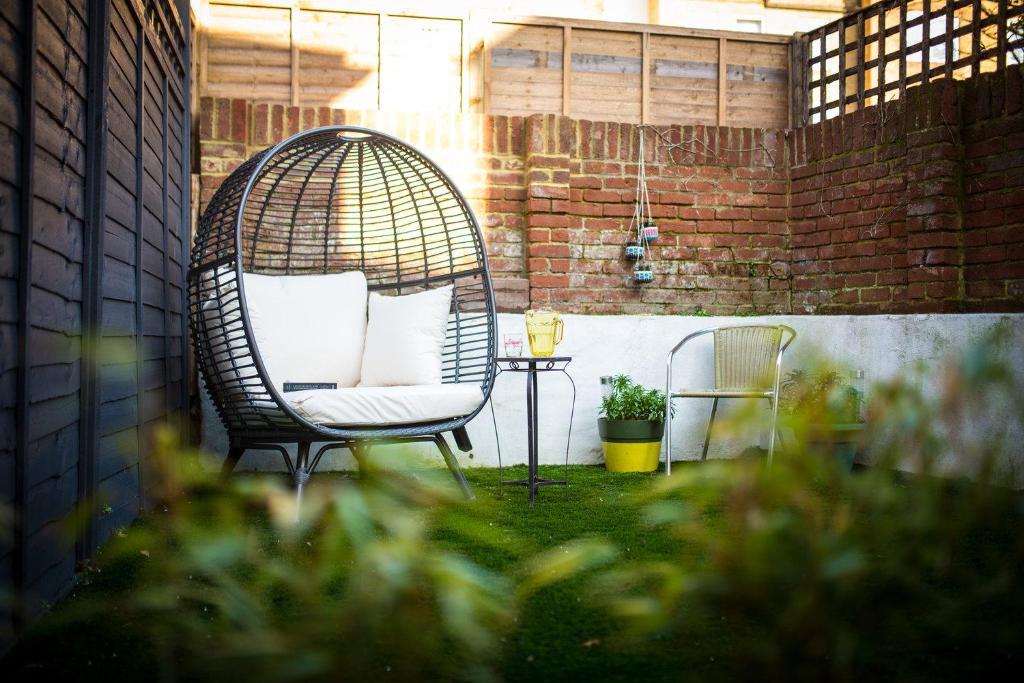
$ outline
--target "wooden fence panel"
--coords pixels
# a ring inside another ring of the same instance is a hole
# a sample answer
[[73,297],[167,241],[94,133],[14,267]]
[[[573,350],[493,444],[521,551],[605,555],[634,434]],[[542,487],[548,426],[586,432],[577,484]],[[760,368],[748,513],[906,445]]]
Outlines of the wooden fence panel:
[[727,109],[727,124],[733,126],[763,128],[787,128],[789,115],[788,68],[788,45],[742,43],[735,41],[725,41],[726,86],[725,102]]
[[[82,349],[82,279],[85,202],[87,51],[88,11],[84,0],[65,2],[48,0],[37,3],[35,27],[35,126],[32,210],[35,219],[28,262],[29,270],[21,285],[30,287],[22,332],[27,336],[28,404],[29,425],[25,448],[21,541],[25,544],[23,591],[36,597],[60,594],[73,583],[76,557],[74,545],[62,532],[77,502],[80,448],[80,385]],[[65,379],[53,385],[45,379],[60,375]]]
[[291,98],[291,70],[290,9],[274,7],[258,7],[223,4],[209,4],[208,23],[205,29],[206,49],[205,79],[207,83],[206,94],[222,97],[254,98],[262,100],[288,102]]
[[375,109],[378,105],[380,46],[380,18],[376,15],[312,10],[298,12],[299,26],[297,34],[299,62],[299,97],[303,105],[325,106],[353,109]]
[[571,101],[569,111],[571,116],[584,119],[639,122],[641,114],[642,95],[641,84],[642,58],[642,37],[640,33],[631,33],[573,28],[572,34],[571,77],[570,85]]
[[661,35],[650,35],[649,48],[651,55],[651,123],[676,123],[682,121],[692,124],[716,125],[718,113],[718,96],[717,89],[719,41],[713,38]]
[[582,118],[632,122],[767,126],[788,124],[791,105],[789,37],[564,19],[495,19],[491,17],[414,15],[380,12],[368,3],[340,2],[335,8],[310,0],[202,0],[199,79],[201,95],[297,105],[406,111],[476,111],[508,115],[558,113]]
[[[0,126],[0,374],[0,453],[0,504],[10,504],[20,498],[18,444],[16,425],[18,370],[20,352],[18,340],[19,326],[19,236],[21,221],[20,199],[21,191],[20,137],[23,132],[20,122],[23,75],[25,68],[25,18],[21,7],[13,3],[0,3]],[[14,542],[19,531],[10,515],[0,520],[0,585],[14,585],[20,570],[20,557]],[[13,613],[4,607],[0,612],[0,643],[9,641],[14,631]]]
[[[20,626],[74,585],[77,562],[88,559],[106,537],[135,518],[145,498],[140,454],[146,452],[146,431],[185,406],[185,346],[184,291],[189,161],[187,35],[172,0],[23,0],[0,7],[0,274],[0,503],[17,511],[9,543],[0,546],[0,590],[16,597],[0,616],[0,649]],[[148,349],[161,365],[153,383],[144,384]],[[87,521],[75,537],[67,535],[69,519],[80,510]],[[160,400],[148,403],[146,389],[159,392]]]
[[539,112],[563,112],[563,28],[548,26],[525,26],[495,23],[492,29],[489,72],[489,98],[491,111],[511,115],[521,115]]
[[395,111],[459,111],[462,103],[462,22],[456,20],[398,16],[383,16],[381,23],[380,109]]

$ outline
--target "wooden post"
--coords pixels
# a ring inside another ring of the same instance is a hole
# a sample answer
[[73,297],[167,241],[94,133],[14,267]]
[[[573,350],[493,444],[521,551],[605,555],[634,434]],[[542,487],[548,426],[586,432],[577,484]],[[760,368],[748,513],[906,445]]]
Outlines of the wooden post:
[[563,30],[562,80],[562,114],[566,116],[571,116],[571,99],[572,29],[571,25],[564,25]]
[[717,125],[722,126],[726,125],[727,110],[726,103],[727,69],[726,58],[726,39],[720,36],[718,50],[718,86],[717,109]]
[[468,14],[461,19],[461,35],[460,84],[460,89],[461,93],[460,104],[460,111],[467,114],[470,110],[469,65],[470,40],[468,27],[470,22]]
[[[94,498],[97,485],[97,457],[99,448],[100,364],[95,352],[101,333],[103,314],[104,241],[106,216],[107,138],[107,115],[110,42],[110,3],[96,2],[89,5],[88,66],[86,108],[86,137],[85,212],[82,269],[82,335],[88,349],[82,353],[80,369],[80,413],[78,501],[88,501]],[[92,556],[97,544],[95,517],[90,514],[85,519],[76,543],[76,559],[80,561]]]
[[196,32],[195,38],[199,40],[199,61],[198,70],[199,92],[200,96],[207,94],[208,88],[208,64],[209,50],[208,29],[209,15],[208,0],[201,0],[198,16],[198,29]]
[[906,34],[907,12],[907,3],[900,3],[899,36],[900,45],[899,56],[899,94],[901,98],[905,96],[906,90],[907,66],[906,52],[907,44]]
[[845,115],[846,95],[846,28],[845,17],[840,22],[838,34],[838,48],[839,52],[838,56],[839,74],[838,86],[839,100],[839,116]]
[[377,35],[378,39],[377,50],[377,101],[376,106],[377,110],[382,110],[384,102],[384,96],[383,92],[384,86],[384,56],[386,15],[382,12],[377,15],[378,21],[378,28]]
[[1007,37],[1007,16],[1008,5],[1007,0],[998,0],[997,14],[997,70],[1002,70],[1006,67]]
[[819,122],[825,121],[827,112],[826,95],[826,65],[827,61],[825,57],[826,53],[826,35],[824,27],[818,30],[819,36],[819,78],[818,82],[819,94]]
[[858,109],[863,109],[866,105],[864,93],[866,88],[865,77],[865,66],[864,66],[866,54],[865,41],[865,30],[863,13],[858,13],[857,18],[857,87]]
[[952,0],[947,0],[945,9],[946,9],[945,51],[944,58],[945,60],[944,71],[946,78],[952,78],[953,72],[953,43],[954,21],[954,10]]
[[291,103],[294,107],[299,105],[299,47],[297,39],[299,16],[299,6],[296,4],[291,6],[290,15],[290,43],[291,57],[290,61],[291,71],[290,83],[291,89]]
[[978,76],[980,72],[982,48],[981,45],[981,0],[973,0],[971,12],[972,34],[971,59],[971,77],[973,78]]
[[797,103],[797,96],[794,89],[795,59],[795,48],[796,38],[794,33],[794,37],[787,46],[788,69],[787,72],[787,89],[790,99],[790,104],[787,116],[787,128],[793,128],[794,114]]
[[650,122],[650,65],[649,40],[649,32],[642,32],[642,62],[641,85],[641,123],[645,124]]
[[135,239],[134,266],[135,270],[134,295],[135,321],[138,327],[135,352],[136,381],[136,427],[139,467],[140,497],[148,479],[142,455],[147,449],[145,424],[147,420],[145,394],[143,382],[146,352],[143,342],[142,325],[145,313],[143,284],[145,280],[143,225],[145,176],[144,155],[146,135],[151,133],[147,128],[145,113],[145,90],[147,39],[143,17],[138,17],[139,37],[136,47],[136,69],[135,73],[136,97],[134,110],[136,120],[134,205],[134,227]]
[[930,55],[930,26],[932,17],[931,13],[930,0],[923,0],[922,13],[922,51],[921,60],[922,76],[921,83],[927,83],[930,79],[931,66]]
[[[19,151],[20,189],[19,203],[21,222],[18,242],[17,361],[15,418],[14,491],[13,510],[24,511],[27,497],[27,467],[30,415],[30,378],[32,358],[30,339],[32,326],[30,317],[31,303],[34,231],[36,118],[36,93],[34,77],[37,63],[37,13],[36,0],[22,0],[23,28],[20,125],[21,147]],[[14,515],[12,573],[11,585],[14,597],[22,597],[27,583],[27,549],[28,535],[24,514]],[[26,601],[16,599],[13,604],[12,620],[16,634],[23,629],[29,615]]]
[[482,75],[481,112],[490,114],[491,110],[490,92],[491,74],[491,63],[492,57],[491,53],[493,41],[493,22],[489,20],[483,34],[483,56]]
[[885,67],[886,47],[885,43],[886,23],[886,18],[885,3],[879,4],[877,37],[876,42],[878,53],[876,63],[876,67],[878,71],[877,90],[876,104],[881,105],[885,100],[885,88],[886,80]]

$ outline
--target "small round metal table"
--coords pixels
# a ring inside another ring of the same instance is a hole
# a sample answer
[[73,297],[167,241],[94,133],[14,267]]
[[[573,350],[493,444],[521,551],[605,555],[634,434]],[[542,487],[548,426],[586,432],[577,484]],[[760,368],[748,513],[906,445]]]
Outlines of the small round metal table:
[[[527,486],[529,491],[529,506],[533,507],[538,489],[543,486],[558,485],[567,486],[569,441],[574,414],[576,395],[575,384],[566,369],[573,357],[563,356],[539,357],[528,356],[522,357],[505,357],[496,357],[498,375],[508,372],[526,373],[527,426],[528,446],[528,475],[526,479],[503,481],[499,447],[499,481],[501,486],[508,485]],[[539,457],[538,436],[538,375],[542,372],[560,372],[568,378],[572,386],[573,398],[570,412],[569,431],[567,436],[565,464],[566,468],[566,478],[561,480],[544,479],[538,476],[538,461]]]

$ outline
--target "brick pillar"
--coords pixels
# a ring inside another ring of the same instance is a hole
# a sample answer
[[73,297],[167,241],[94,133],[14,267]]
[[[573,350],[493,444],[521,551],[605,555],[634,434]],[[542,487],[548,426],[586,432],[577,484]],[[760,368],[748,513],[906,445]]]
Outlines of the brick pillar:
[[910,90],[906,98],[907,149],[906,154],[907,204],[907,263],[908,271],[907,304],[909,310],[922,311],[950,312],[960,310],[962,298],[962,152],[960,142],[960,119],[957,104],[957,91],[955,82],[943,80]]
[[570,200],[570,159],[575,142],[575,123],[567,117],[551,115],[533,115],[526,120],[526,184],[527,270],[529,277],[531,307],[543,307],[559,301],[570,288],[569,210]]
[[203,211],[225,178],[247,159],[247,145],[249,138],[249,122],[251,115],[251,106],[245,99],[234,99],[203,97],[200,103],[199,153],[200,179],[199,212]]

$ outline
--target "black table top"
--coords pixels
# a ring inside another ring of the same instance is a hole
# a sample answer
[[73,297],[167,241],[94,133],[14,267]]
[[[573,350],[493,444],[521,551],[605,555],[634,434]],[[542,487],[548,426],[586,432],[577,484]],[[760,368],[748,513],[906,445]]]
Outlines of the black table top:
[[519,363],[524,362],[568,362],[572,360],[572,357],[568,356],[500,356],[495,358],[496,362],[515,362]]

